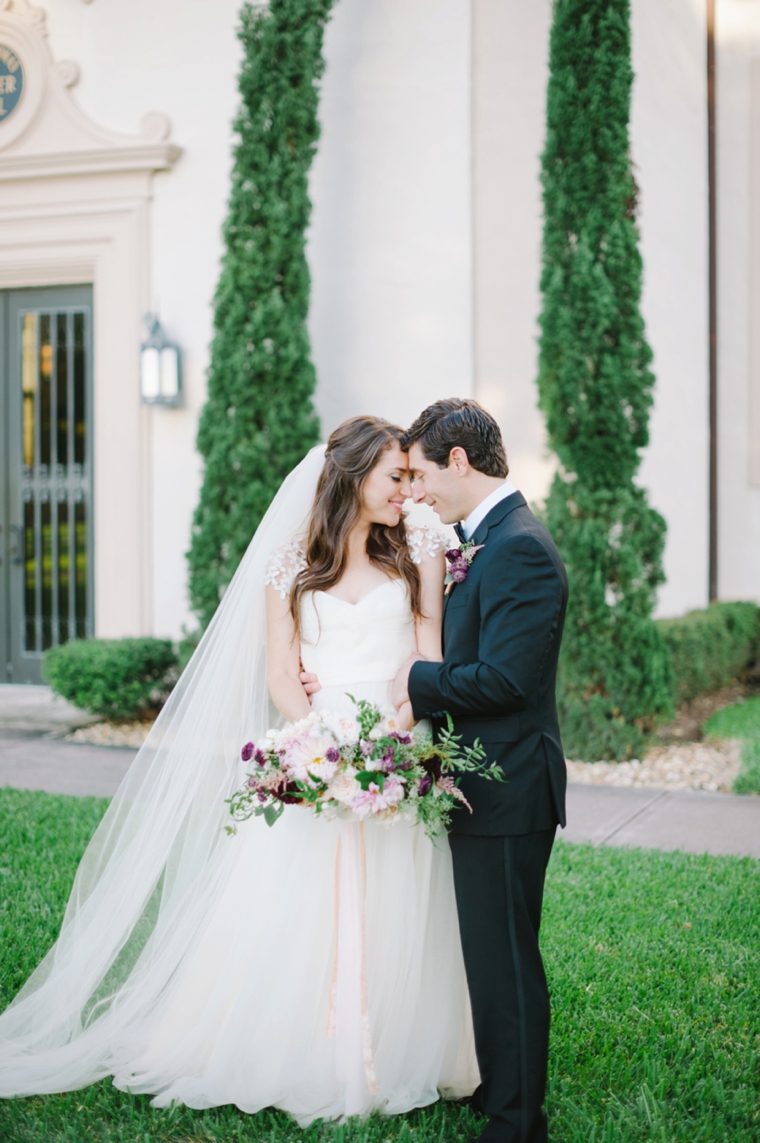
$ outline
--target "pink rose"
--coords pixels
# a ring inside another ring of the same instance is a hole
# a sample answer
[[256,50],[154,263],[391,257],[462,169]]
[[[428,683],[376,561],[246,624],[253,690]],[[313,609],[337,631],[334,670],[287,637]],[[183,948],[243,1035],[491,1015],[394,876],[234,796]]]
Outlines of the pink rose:
[[378,814],[395,806],[403,799],[404,791],[402,783],[390,777],[384,784],[383,792],[376,783],[370,782],[367,790],[357,794],[350,803],[350,808],[361,821],[370,814]]
[[336,800],[346,805],[350,804],[353,798],[355,798],[361,790],[361,786],[352,773],[344,771],[336,776],[330,781],[327,793],[328,797]]

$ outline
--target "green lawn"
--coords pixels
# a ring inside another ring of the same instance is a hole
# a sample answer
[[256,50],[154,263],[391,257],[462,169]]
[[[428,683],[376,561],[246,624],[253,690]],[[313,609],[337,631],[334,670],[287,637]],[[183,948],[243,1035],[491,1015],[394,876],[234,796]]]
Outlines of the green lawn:
[[[543,941],[555,1012],[548,1101],[552,1143],[758,1143],[760,1134],[760,863],[745,859],[713,858],[557,845],[548,880]],[[266,1112],[251,1118],[229,1108],[201,1112],[151,1110],[148,1097],[126,1097],[105,1081],[80,1093],[0,1102],[0,1140],[16,1143],[71,1143],[112,1140],[124,1143],[200,1143],[205,1140],[328,1143],[451,1143],[476,1137],[480,1123],[468,1110],[445,1104],[406,1116],[298,1130],[284,1114]],[[0,877],[5,890],[0,913],[0,1002],[6,1003],[53,939],[78,859],[106,803],[0,789]]]
[[741,751],[742,767],[733,787],[735,792],[741,794],[755,793],[760,794],[760,696],[748,699],[725,708],[712,716],[705,724],[703,730],[708,737],[729,738],[737,738],[741,740]]

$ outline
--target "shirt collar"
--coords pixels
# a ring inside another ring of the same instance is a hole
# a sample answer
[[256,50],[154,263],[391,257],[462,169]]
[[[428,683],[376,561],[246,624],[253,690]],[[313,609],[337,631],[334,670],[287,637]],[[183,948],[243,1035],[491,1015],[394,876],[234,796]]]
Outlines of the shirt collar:
[[491,510],[496,505],[517,491],[510,480],[506,480],[484,499],[477,506],[462,523],[462,528],[466,541],[469,541],[474,534],[478,526]]

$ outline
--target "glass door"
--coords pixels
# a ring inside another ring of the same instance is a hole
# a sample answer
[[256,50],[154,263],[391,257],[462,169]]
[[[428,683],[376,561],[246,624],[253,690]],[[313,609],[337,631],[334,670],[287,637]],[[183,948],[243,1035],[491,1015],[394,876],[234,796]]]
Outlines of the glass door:
[[92,531],[92,288],[87,286],[7,291],[2,297],[4,441],[5,524],[3,528],[6,668],[5,682],[40,682],[42,653],[55,644],[93,634]]

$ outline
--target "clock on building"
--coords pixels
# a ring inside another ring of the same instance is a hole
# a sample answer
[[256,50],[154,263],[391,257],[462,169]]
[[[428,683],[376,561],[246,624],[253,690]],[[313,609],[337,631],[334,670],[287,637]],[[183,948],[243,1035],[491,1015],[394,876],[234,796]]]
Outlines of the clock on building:
[[18,104],[23,90],[24,74],[21,62],[15,52],[5,45],[0,44],[0,125],[12,114]]

